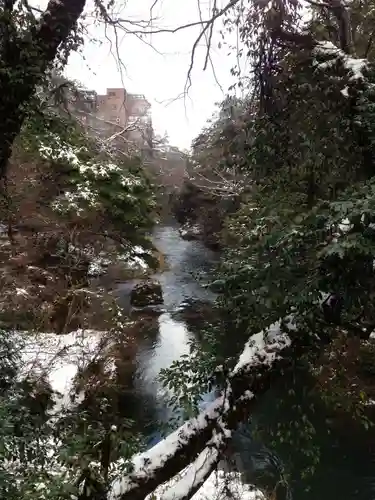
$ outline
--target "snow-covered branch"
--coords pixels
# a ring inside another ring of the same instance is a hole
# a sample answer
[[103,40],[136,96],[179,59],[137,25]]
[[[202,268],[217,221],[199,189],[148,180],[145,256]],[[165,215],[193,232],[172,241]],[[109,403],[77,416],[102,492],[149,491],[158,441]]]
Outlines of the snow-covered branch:
[[189,500],[202,486],[211,474],[219,461],[221,448],[225,446],[226,441],[218,434],[213,441],[208,444],[198,456],[197,459],[184,470],[178,476],[173,482],[173,484],[163,485],[156,490],[155,494],[162,500]]
[[368,67],[369,61],[365,59],[356,58],[349,55],[337,47],[332,42],[327,41],[323,42],[318,42],[312,51],[314,56],[322,56],[327,58],[327,60],[323,62],[315,62],[316,67],[320,69],[325,69],[340,62],[349,73],[351,81],[360,80],[364,80],[364,76],[363,71]]
[[223,396],[215,401],[203,412],[197,417],[189,420],[178,429],[157,444],[150,450],[136,456],[132,459],[132,472],[112,485],[111,492],[107,500],[143,499],[145,495],[152,492],[161,484],[168,481],[190,464],[212,438],[213,431],[221,414],[226,405]]
[[[142,500],[159,486],[169,481],[177,475],[182,474],[173,489],[178,488],[179,494],[175,497],[182,500],[191,496],[211,473],[220,459],[222,450],[231,436],[231,431],[249,410],[252,403],[268,389],[273,378],[279,376],[281,367],[291,358],[293,347],[290,337],[280,330],[280,323],[275,323],[267,331],[251,336],[235,367],[228,378],[228,384],[224,393],[203,412],[195,418],[191,419],[147,452],[135,456],[132,460],[132,472],[113,483],[107,500]],[[167,491],[162,498],[172,498]]]

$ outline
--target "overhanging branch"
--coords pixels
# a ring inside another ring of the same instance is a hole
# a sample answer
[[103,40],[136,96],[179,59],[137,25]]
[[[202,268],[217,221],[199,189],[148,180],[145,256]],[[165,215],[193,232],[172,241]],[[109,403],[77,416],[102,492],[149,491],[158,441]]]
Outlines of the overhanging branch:
[[[274,379],[279,377],[284,367],[293,359],[294,347],[289,336],[279,330],[275,336],[275,328],[271,327],[265,334],[261,333],[254,335],[247,344],[236,366],[228,378],[228,385],[225,393],[196,418],[190,420],[150,450],[133,458],[132,463],[133,471],[119,480],[114,482],[108,495],[108,500],[142,500],[160,485],[169,481],[196,460],[200,453],[216,439],[214,446],[218,450],[230,436],[230,430],[235,428],[259,396],[267,390]],[[216,461],[212,460],[211,472],[216,465]],[[203,477],[207,477],[207,469]]]

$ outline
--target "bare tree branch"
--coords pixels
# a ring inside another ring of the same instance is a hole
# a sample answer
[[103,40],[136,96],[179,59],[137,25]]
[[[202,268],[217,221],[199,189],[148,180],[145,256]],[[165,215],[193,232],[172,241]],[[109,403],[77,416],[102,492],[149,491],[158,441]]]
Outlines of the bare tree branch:
[[[222,93],[224,93],[223,89],[217,77],[215,68],[212,60],[211,53],[210,49],[209,48],[211,44],[208,43],[208,39],[206,33],[205,35],[206,43],[207,47],[206,60],[209,60],[212,72],[216,83],[220,89]],[[197,3],[199,15],[201,23],[203,23],[203,19],[201,7],[200,0],[198,0]]]
[[[204,72],[207,68],[208,61],[210,58],[210,52],[212,40],[214,24],[213,22],[210,27],[209,33],[208,37],[206,36],[207,49],[206,54],[203,70]],[[215,13],[217,9],[216,6],[216,0],[214,0],[214,4],[212,9],[213,13]]]
[[[212,27],[217,19],[221,17],[227,12],[235,6],[240,0],[231,0],[225,7],[213,13],[211,19],[207,22],[205,22],[201,31],[194,43],[192,47],[190,63],[188,70],[187,75],[185,86],[185,93],[188,93],[188,91],[191,86],[191,77],[194,64],[195,57],[196,51],[200,41],[206,33],[208,29]],[[210,48],[208,45],[207,49],[209,52]]]

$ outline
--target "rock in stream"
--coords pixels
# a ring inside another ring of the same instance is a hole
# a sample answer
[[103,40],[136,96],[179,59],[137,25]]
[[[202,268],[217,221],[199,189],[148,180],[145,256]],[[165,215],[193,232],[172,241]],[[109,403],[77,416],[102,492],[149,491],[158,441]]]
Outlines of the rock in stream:
[[131,306],[136,307],[143,307],[159,305],[163,304],[164,300],[163,299],[162,287],[159,281],[154,279],[149,279],[135,285],[131,292],[130,301]]

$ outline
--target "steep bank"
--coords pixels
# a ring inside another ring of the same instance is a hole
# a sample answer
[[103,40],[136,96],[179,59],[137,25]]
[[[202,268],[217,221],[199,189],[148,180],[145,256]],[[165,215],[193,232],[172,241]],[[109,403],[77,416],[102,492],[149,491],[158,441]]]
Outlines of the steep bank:
[[186,180],[181,189],[172,199],[172,211],[178,221],[183,227],[185,237],[202,241],[207,247],[216,250],[222,248],[222,232],[226,216],[238,209],[240,201],[237,197],[229,197],[221,196],[207,189],[201,189],[193,183]]

